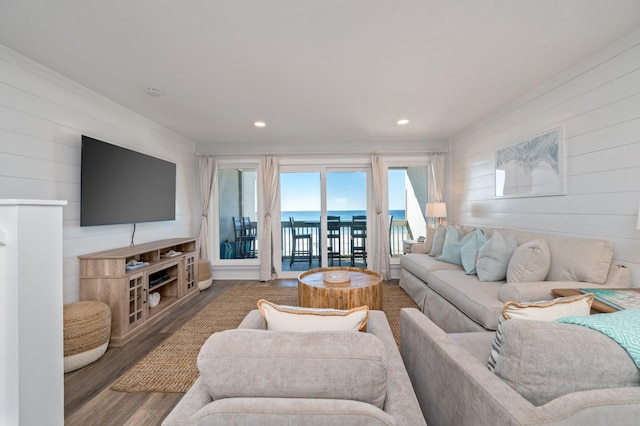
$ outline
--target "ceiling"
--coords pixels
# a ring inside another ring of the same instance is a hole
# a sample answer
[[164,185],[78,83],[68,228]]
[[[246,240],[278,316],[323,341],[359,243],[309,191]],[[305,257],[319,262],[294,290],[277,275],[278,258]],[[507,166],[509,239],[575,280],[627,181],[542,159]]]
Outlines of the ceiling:
[[[36,61],[203,146],[217,144],[273,147],[282,142],[321,147],[327,144],[420,141],[450,138],[553,76],[640,27],[640,1],[632,0],[239,0],[133,0],[0,0],[0,43]],[[146,95],[146,88],[156,88],[165,94],[159,98]],[[405,127],[395,124],[402,117],[411,120]],[[259,119],[267,123],[263,129],[252,124]]]

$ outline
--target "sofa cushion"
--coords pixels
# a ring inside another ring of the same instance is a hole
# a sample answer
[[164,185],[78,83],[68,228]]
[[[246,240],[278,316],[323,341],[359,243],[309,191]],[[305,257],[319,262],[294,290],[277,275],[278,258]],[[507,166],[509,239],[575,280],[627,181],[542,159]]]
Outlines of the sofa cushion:
[[433,257],[440,255],[442,252],[445,240],[446,228],[444,225],[440,224],[436,229],[434,235],[430,252],[428,254]]
[[489,239],[483,230],[477,229],[469,240],[461,247],[461,257],[462,265],[467,274],[476,274],[477,261],[479,250]]
[[257,302],[258,308],[265,319],[267,330],[276,331],[295,331],[299,332],[316,331],[353,331],[364,330],[368,316],[368,306],[359,307],[348,310],[343,310],[324,308],[309,308],[292,306],[278,305],[262,299]]
[[429,287],[471,319],[487,329],[492,330],[496,329],[503,305],[498,299],[499,290],[504,282],[479,282],[476,276],[468,275],[463,270],[436,270],[430,276]]
[[588,282],[602,284],[606,282],[614,251],[614,243],[603,240],[568,238],[546,238],[551,254],[550,269],[546,281],[565,281]]
[[510,259],[507,271],[507,282],[533,282],[544,281],[548,273],[550,265],[550,253],[547,243],[542,239],[535,239],[519,246],[514,252]]
[[398,425],[391,415],[372,405],[353,400],[331,399],[285,398],[226,398],[210,402],[206,407],[189,418],[189,422],[180,422],[179,425],[258,425],[263,426],[272,425],[303,425],[314,426],[330,424],[344,426],[385,426]]
[[417,277],[426,284],[429,280],[429,276],[433,271],[440,270],[462,270],[461,266],[435,260],[437,259],[424,254],[411,253],[401,256],[400,263],[401,267]]
[[521,395],[536,406],[542,405],[562,395],[574,392],[595,389],[627,387],[640,385],[640,371],[623,348],[602,333],[580,326],[544,321],[510,320],[501,325],[504,338],[496,364],[494,373]]
[[442,253],[438,258],[439,261],[450,263],[462,266],[461,250],[464,245],[475,236],[475,229],[465,235],[463,230],[449,225],[446,229],[446,235]]
[[365,402],[382,409],[386,398],[387,364],[384,344],[380,339],[368,333],[320,332],[315,333],[277,332],[259,330],[237,329],[215,333],[204,344],[198,356],[197,362],[200,374],[213,399],[253,397],[276,398],[310,398],[343,399]]
[[491,238],[479,249],[477,265],[477,273],[479,281],[500,281],[506,279],[507,270],[510,259],[513,253],[518,247],[518,243],[516,238],[513,234],[494,231]]
[[493,371],[500,354],[500,349],[504,339],[504,335],[502,331],[504,322],[510,319],[552,321],[566,316],[585,315],[589,315],[592,303],[594,298],[592,294],[584,294],[580,295],[563,297],[548,301],[533,302],[527,303],[507,302],[503,307],[498,324],[488,360],[488,368]]

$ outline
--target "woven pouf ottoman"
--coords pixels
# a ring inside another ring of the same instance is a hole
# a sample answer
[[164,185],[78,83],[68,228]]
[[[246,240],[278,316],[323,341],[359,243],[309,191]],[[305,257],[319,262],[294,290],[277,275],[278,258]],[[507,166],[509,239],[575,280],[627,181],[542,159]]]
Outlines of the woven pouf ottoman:
[[210,287],[212,283],[211,262],[207,260],[203,259],[198,259],[198,286],[200,290],[204,290]]
[[111,328],[111,311],[107,304],[97,301],[84,301],[64,305],[63,310],[64,323],[63,327],[64,337],[64,373],[71,372],[87,365],[99,359],[106,351],[109,343]]

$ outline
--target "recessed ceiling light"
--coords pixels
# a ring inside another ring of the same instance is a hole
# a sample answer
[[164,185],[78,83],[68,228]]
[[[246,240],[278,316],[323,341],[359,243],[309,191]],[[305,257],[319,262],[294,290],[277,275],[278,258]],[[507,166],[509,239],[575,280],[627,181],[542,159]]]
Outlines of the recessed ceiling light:
[[409,123],[409,120],[407,119],[401,119],[397,121],[397,124],[400,125],[405,125]]
[[257,127],[262,128],[266,126],[266,123],[263,121],[256,121],[255,123],[254,121],[254,126]]
[[163,92],[157,89],[153,88],[147,88],[145,91],[146,94],[153,97],[159,97],[163,95]]

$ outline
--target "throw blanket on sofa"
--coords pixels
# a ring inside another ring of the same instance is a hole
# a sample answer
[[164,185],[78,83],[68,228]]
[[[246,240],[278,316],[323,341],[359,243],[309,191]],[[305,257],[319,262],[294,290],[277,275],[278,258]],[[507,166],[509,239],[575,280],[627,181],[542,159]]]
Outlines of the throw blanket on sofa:
[[631,357],[638,368],[640,368],[640,309],[632,309],[606,314],[601,314],[586,316],[570,316],[557,319],[556,322],[563,323],[580,325],[585,326],[600,332],[611,338],[623,347]]

